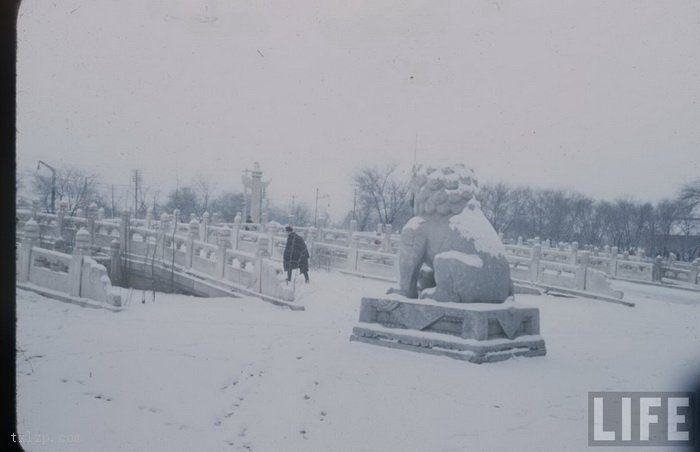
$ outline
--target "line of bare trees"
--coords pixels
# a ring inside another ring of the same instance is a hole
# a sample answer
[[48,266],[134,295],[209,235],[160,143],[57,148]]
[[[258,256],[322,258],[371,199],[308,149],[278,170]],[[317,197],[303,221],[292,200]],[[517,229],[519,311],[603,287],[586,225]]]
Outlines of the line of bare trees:
[[394,230],[400,229],[414,215],[408,201],[408,186],[410,175],[398,173],[396,164],[382,167],[372,166],[364,166],[357,168],[353,175],[354,195],[353,210],[349,212],[343,222],[343,226],[348,226],[350,220],[356,219],[359,230],[377,230],[378,225],[392,225]]
[[[653,204],[626,197],[611,201],[597,200],[575,191],[510,186],[504,183],[482,185],[480,197],[483,211],[496,230],[513,239],[518,237],[550,239],[555,242],[564,241],[601,246],[608,245],[635,252],[643,247],[647,254],[667,254],[672,251],[686,260],[700,255],[700,179],[682,187],[677,197]],[[380,224],[391,224],[394,230],[400,230],[413,214],[408,197],[409,174],[398,174],[396,166],[365,166],[357,169],[353,176],[355,195],[354,209],[344,218],[344,227],[354,218],[360,230],[375,230]]]
[[483,185],[481,192],[482,209],[494,228],[510,238],[522,237],[529,238],[538,236],[556,241],[577,241],[582,244],[616,246],[624,250],[635,250],[643,247],[648,254],[666,254],[672,251],[684,258],[692,258],[700,252],[700,180],[683,186],[676,198],[663,200],[655,204],[639,201],[629,197],[611,201],[597,200],[574,191],[515,187],[502,183]]
[[[58,208],[58,203],[64,201],[68,203],[68,211],[70,215],[75,215],[79,208],[85,212],[92,202],[103,208],[108,216],[116,215],[126,208],[133,213],[136,201],[136,213],[139,218],[145,218],[147,208],[153,208],[155,216],[164,211],[169,212],[179,209],[182,221],[187,221],[192,213],[200,218],[205,212],[218,213],[223,221],[233,222],[237,212],[243,212],[244,197],[243,193],[232,191],[219,191],[215,181],[202,175],[193,176],[190,184],[180,186],[164,194],[164,200],[158,198],[160,191],[146,185],[140,185],[137,192],[133,185],[118,185],[115,191],[113,185],[107,185],[100,182],[100,176],[74,166],[56,167],[55,200],[57,206],[51,206],[53,183],[51,175],[40,173],[30,174],[17,172],[15,188],[18,207],[28,208],[31,204],[31,200],[38,198],[43,211],[49,212]],[[313,222],[313,212],[307,204],[296,202],[293,207],[270,204],[268,211],[269,219],[284,224],[288,223],[290,212],[295,218],[295,225],[305,225]],[[134,191],[138,196],[134,200]]]
[[[526,238],[539,237],[556,241],[571,241],[598,246],[609,245],[625,250],[645,249],[648,254],[663,254],[674,252],[682,258],[689,259],[700,255],[700,179],[682,187],[677,196],[654,204],[627,197],[611,201],[598,200],[574,191],[520,187],[500,183],[483,185],[481,191],[482,210],[496,230],[513,239],[519,236]],[[339,225],[346,227],[353,218],[357,221],[359,230],[377,230],[378,225],[391,224],[394,230],[400,230],[413,214],[409,199],[408,183],[411,175],[397,170],[397,166],[368,166],[358,167],[353,174],[354,196],[353,208]],[[206,211],[219,213],[224,221],[232,222],[237,212],[243,211],[243,193],[229,191],[217,193],[217,186],[206,177],[194,177],[190,185],[179,187],[166,194],[164,204],[157,202],[157,192],[142,186],[137,212],[144,216],[147,207],[155,207],[156,215],[163,209],[169,212],[180,208],[181,218],[186,219],[192,214],[200,216]],[[67,201],[69,213],[73,214],[95,202],[109,213],[114,210],[118,211],[131,200],[122,193],[115,201],[107,187],[101,185],[97,174],[88,173],[75,167],[57,168],[56,199]],[[27,184],[49,211],[52,186],[51,176],[36,173],[28,182],[19,173],[16,182],[19,206],[30,204],[18,194]],[[306,204],[298,203],[294,206],[295,225],[304,225],[313,223],[313,211]],[[268,210],[270,219],[284,224],[289,220],[290,207],[271,204]]]

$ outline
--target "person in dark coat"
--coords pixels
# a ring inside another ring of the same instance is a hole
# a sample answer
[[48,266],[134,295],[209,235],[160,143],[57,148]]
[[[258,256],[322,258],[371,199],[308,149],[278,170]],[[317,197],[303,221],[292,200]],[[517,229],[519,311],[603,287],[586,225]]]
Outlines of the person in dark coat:
[[308,271],[309,267],[309,253],[303,238],[294,232],[292,226],[286,226],[285,230],[288,234],[286,245],[283,256],[283,261],[284,269],[287,273],[287,282],[291,281],[292,270],[298,268],[305,278],[305,282],[308,283],[309,281]]

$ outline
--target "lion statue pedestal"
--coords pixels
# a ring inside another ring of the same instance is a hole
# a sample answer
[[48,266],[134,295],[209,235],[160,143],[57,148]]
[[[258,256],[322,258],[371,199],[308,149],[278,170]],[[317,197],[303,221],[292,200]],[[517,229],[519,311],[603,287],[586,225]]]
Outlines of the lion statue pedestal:
[[417,167],[411,182],[415,215],[402,230],[399,263],[399,287],[390,289],[388,293],[395,295],[386,299],[362,298],[359,324],[353,329],[352,340],[446,356],[477,363],[499,361],[514,356],[540,356],[546,353],[544,341],[539,334],[539,310],[515,304],[509,265],[505,256],[505,250],[496,232],[482,213],[478,199],[478,183],[472,170],[461,164],[448,167]]

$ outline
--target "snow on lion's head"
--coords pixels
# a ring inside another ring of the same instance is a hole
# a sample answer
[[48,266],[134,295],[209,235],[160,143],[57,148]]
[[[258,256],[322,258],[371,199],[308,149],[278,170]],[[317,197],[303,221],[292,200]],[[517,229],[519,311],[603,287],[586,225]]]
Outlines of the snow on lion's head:
[[462,163],[446,166],[417,165],[414,170],[410,188],[414,196],[414,211],[416,215],[428,215],[450,216],[460,214],[466,206],[471,209],[480,209],[480,204],[478,200],[479,190],[478,182],[472,169],[467,167]]

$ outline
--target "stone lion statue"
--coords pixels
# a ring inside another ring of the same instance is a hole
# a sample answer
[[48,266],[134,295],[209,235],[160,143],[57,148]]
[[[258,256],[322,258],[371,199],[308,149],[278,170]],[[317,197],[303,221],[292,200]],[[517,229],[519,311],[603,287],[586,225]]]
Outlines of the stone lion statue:
[[414,171],[410,186],[413,197],[414,217],[406,224],[401,233],[400,257],[399,266],[400,273],[399,288],[389,291],[402,294],[410,298],[429,298],[438,301],[467,303],[478,302],[499,303],[505,301],[513,292],[509,265],[505,257],[505,250],[498,235],[482,212],[478,201],[479,187],[473,170],[462,164],[442,167],[418,166]]

